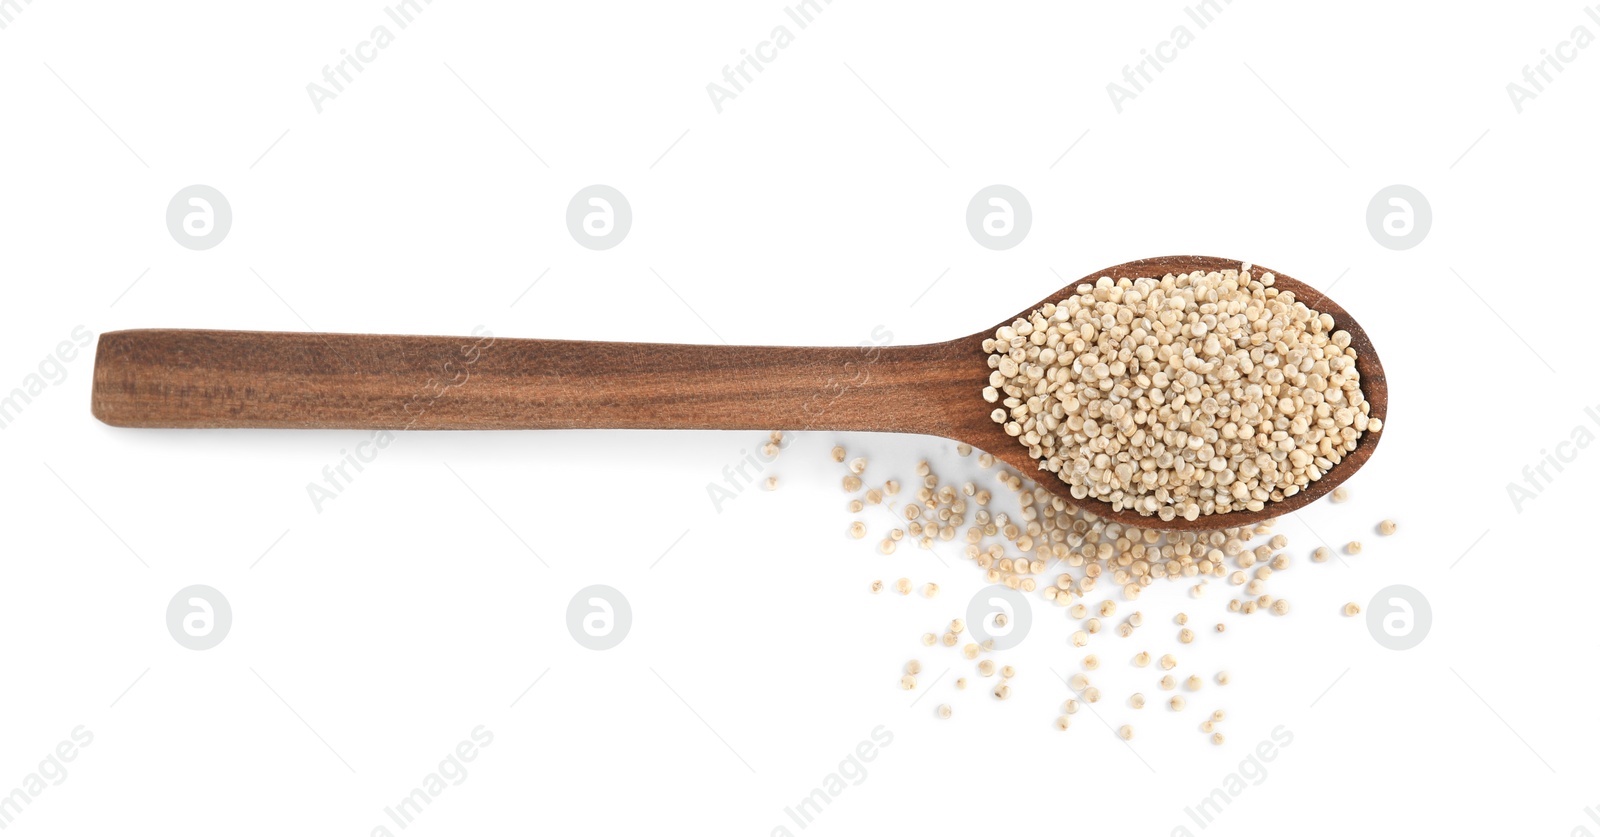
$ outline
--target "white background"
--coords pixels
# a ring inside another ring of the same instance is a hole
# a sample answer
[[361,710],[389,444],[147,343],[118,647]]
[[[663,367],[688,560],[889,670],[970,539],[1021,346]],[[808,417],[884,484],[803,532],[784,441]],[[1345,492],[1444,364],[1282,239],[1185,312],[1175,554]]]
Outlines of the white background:
[[[1136,724],[1130,747],[1087,712],[1064,734],[1052,728],[1074,662],[1066,613],[1039,604],[1008,703],[950,684],[972,664],[916,638],[962,612],[982,580],[970,562],[850,540],[831,444],[872,457],[870,476],[910,478],[921,456],[955,480],[977,470],[938,439],[801,434],[774,466],[783,484],[713,508],[705,490],[760,434],[551,432],[405,434],[319,514],[305,492],[364,432],[186,432],[113,430],[89,415],[90,351],[0,432],[6,533],[0,555],[0,794],[15,788],[79,724],[95,737],[6,833],[366,833],[480,723],[495,740],[408,830],[416,834],[665,831],[766,834],[846,756],[880,724],[894,740],[807,830],[819,834],[1012,830],[1160,834],[1198,825],[1185,815],[1280,725],[1294,737],[1207,833],[1570,833],[1597,803],[1592,536],[1598,451],[1585,451],[1518,513],[1505,487],[1582,424],[1600,396],[1592,365],[1595,99],[1600,49],[1587,48],[1519,115],[1505,87],[1589,18],[1578,3],[1289,5],[1237,0],[1201,31],[1177,4],[832,4],[801,32],[776,3],[550,4],[435,2],[319,114],[305,87],[388,18],[374,4],[32,3],[0,29],[1,393],[21,384],[74,328],[188,327],[454,334],[773,344],[856,344],[882,324],[900,345],[949,338],[1007,318],[1068,280],[1135,258],[1188,252],[1251,259],[1328,290],[1366,326],[1388,369],[1392,402],[1385,442],[1341,507],[1322,502],[1282,524],[1298,564],[1272,583],[1296,608],[1285,618],[1256,615],[1180,651],[1168,619],[1181,608],[1209,626],[1226,601],[1160,585],[1139,602],[1150,623],[1136,640],[1097,637],[1106,722]],[[1433,631],[1414,651],[1388,651],[1338,608],[1398,582],[1421,589],[1433,606]],[[1013,250],[979,248],[963,225],[967,200],[991,182],[1016,186],[1032,203],[1033,231]],[[634,229],[614,250],[579,248],[564,226],[567,200],[592,182],[618,187],[633,205]],[[633,631],[615,650],[581,649],[564,626],[568,599],[588,584],[612,584],[632,601]],[[181,249],[163,223],[168,199],[193,182],[215,186],[232,203],[233,229],[214,250]],[[232,632],[212,651],[182,649],[163,624],[169,598],[190,583],[217,587],[233,606]],[[1365,226],[1368,199],[1394,182],[1417,187],[1432,205],[1433,230],[1414,250],[1380,248]],[[1232,686],[1208,686],[1182,715],[1160,710],[1154,674],[1123,662],[1138,648],[1181,654],[1180,674],[1229,668]],[[785,22],[796,39],[719,115],[705,85]],[[1182,24],[1196,39],[1117,113],[1105,87]],[[1310,564],[1315,533],[1368,546],[1346,563]],[[872,579],[940,582],[935,600],[868,594]],[[942,680],[926,695],[899,690],[899,667],[914,656]],[[1194,727],[1210,708],[1226,708],[1228,744],[1215,748]],[[1153,700],[1137,713],[1122,701],[1137,688]],[[1392,539],[1371,532],[1384,516],[1402,526]]]

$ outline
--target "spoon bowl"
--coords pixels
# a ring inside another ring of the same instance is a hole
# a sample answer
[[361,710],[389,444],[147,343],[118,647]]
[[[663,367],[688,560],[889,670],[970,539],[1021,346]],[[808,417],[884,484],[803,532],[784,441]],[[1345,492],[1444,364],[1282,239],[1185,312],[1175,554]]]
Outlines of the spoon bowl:
[[[1356,446],[1318,480],[1283,500],[1268,502],[1261,512],[1239,511],[1201,516],[1192,522],[1180,517],[1167,521],[1128,509],[1116,510],[1108,503],[1093,497],[1081,499],[1070,497],[1068,484],[1051,472],[1038,473],[1038,463],[1020,442],[1006,434],[1003,427],[987,414],[994,407],[980,400],[981,408],[948,416],[951,421],[961,420],[958,427],[940,435],[950,436],[994,455],[1077,507],[1125,525],[1169,531],[1206,531],[1251,525],[1295,511],[1319,499],[1350,478],[1371,457],[1383,433],[1361,433]],[[1387,385],[1383,367],[1367,333],[1343,307],[1313,287],[1277,271],[1253,263],[1252,274],[1274,273],[1274,288],[1293,293],[1295,299],[1310,308],[1333,317],[1336,328],[1350,333],[1364,398],[1370,403],[1370,417],[1387,422]],[[1075,288],[1104,276],[1121,279],[1239,268],[1242,260],[1201,256],[1170,256],[1132,261],[1090,274],[994,327],[946,345],[965,350],[969,364],[980,370],[978,389],[986,383],[990,371],[980,343],[1000,326],[1026,316],[1048,303],[1058,303],[1075,294]]]
[[[810,430],[897,432],[942,436],[988,452],[1083,510],[1127,525],[1164,530],[1209,530],[1250,525],[1304,507],[1346,480],[1370,458],[1383,433],[1363,433],[1356,447],[1318,481],[1258,512],[1243,511],[1164,521],[1091,498],[1073,499],[1066,483],[1046,471],[989,416],[993,408],[980,397],[991,371],[981,342],[1014,317],[975,334],[946,342],[910,346],[808,347],[714,346],[499,338],[488,334],[459,337],[146,329],[101,334],[95,362],[91,411],[101,422],[120,427],[435,430],[589,429]],[[1385,419],[1388,392],[1381,363],[1364,330],[1339,304],[1297,280],[1258,265],[1255,271],[1275,273],[1275,286],[1335,320],[1336,327],[1349,332],[1371,417]],[[1239,267],[1240,260],[1197,256],[1171,256],[1130,262],[1091,274],[1019,313],[1019,317],[1072,295],[1077,285],[1106,276],[1131,278]]]

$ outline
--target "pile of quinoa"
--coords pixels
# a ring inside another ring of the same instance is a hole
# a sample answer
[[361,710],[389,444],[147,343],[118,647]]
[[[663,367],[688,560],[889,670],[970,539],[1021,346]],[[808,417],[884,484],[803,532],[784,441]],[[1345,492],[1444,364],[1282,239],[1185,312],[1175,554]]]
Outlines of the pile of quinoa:
[[1244,510],[1261,512],[1267,503],[1295,495],[1339,463],[1365,433],[1382,430],[1363,395],[1350,333],[1337,329],[1332,315],[1315,311],[1276,287],[1271,272],[1254,278],[1248,263],[1235,270],[1169,274],[1161,278],[1102,278],[1079,286],[1059,304],[1048,304],[1000,329],[982,343],[992,371],[982,397],[995,406],[991,415],[1078,499],[1093,498],[1164,521]]

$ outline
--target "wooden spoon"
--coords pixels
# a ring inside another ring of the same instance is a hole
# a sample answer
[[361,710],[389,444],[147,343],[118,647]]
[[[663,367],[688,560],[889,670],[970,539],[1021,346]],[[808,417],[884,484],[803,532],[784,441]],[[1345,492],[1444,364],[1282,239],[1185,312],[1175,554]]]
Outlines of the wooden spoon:
[[[121,427],[425,429],[813,429],[915,433],[950,438],[989,452],[1031,478],[1038,470],[1036,460],[994,420],[980,394],[990,373],[981,343],[998,325],[950,342],[920,345],[827,348],[682,345],[524,339],[151,329],[103,333],[95,363],[92,411],[102,422]],[[1383,434],[1366,433],[1341,462],[1305,490],[1256,512],[1232,512],[1164,522],[1093,499],[1075,500],[1055,474],[1037,474],[1040,485],[1097,515],[1130,525],[1168,530],[1206,530],[1250,524],[1299,509],[1341,484],[1368,460]],[[1365,332],[1345,310],[1319,291],[1273,270],[1277,286],[1349,331],[1371,416],[1384,419],[1388,393],[1381,363]],[[1239,267],[1239,259],[1173,256],[1128,262],[1084,277],[1140,277]],[[1076,282],[1017,315],[1072,295]]]

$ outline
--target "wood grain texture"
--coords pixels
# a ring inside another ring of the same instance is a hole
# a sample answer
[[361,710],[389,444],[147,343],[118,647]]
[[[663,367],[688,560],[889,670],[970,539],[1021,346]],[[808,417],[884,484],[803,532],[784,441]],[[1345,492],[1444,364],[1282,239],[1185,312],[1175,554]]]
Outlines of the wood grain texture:
[[[625,429],[833,430],[920,433],[967,442],[1029,475],[1038,470],[1025,449],[989,418],[990,407],[979,396],[990,374],[981,343],[999,324],[964,338],[936,344],[826,348],[679,345],[498,338],[251,332],[157,329],[112,332],[101,335],[95,363],[92,411],[103,423],[123,427],[212,428],[516,429],[620,428]],[[1364,434],[1355,450],[1309,489],[1256,513],[1233,513],[1165,523],[1092,500],[1071,502],[1098,515],[1133,525],[1166,529],[1209,529],[1250,523],[1298,509],[1333,489],[1369,459],[1382,434]],[[1363,388],[1375,418],[1386,415],[1387,389],[1381,364],[1364,331],[1343,308],[1308,286],[1277,273],[1277,286],[1333,319],[1353,336]],[[1127,263],[1085,276],[1135,277],[1239,266],[1238,260],[1175,255]],[[1066,485],[1049,473],[1037,474],[1045,488],[1065,494]],[[1070,286],[1022,312],[1070,295]]]

